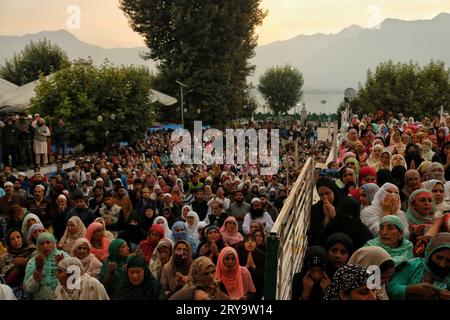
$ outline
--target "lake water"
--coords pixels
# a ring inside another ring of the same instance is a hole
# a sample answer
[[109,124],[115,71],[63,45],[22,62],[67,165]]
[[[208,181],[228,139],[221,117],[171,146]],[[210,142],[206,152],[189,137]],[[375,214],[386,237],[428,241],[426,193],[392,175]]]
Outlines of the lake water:
[[[295,108],[297,110],[291,109],[289,112],[290,115],[301,111],[303,101],[305,103],[305,107],[308,113],[324,113],[328,114],[336,112],[340,104],[344,99],[344,94],[328,93],[304,93],[302,100],[299,107]],[[266,104],[264,100],[258,93],[257,100],[260,105]],[[264,108],[257,108],[257,112],[264,112]],[[324,104],[320,103],[323,100],[327,102]]]

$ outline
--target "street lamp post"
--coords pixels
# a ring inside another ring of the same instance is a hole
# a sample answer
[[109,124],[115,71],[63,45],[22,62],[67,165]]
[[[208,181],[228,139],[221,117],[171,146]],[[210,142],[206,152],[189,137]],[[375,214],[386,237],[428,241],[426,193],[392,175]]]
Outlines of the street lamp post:
[[189,86],[185,84],[178,80],[176,80],[176,83],[180,85],[180,93],[181,111],[181,116],[182,126],[184,129],[184,96],[183,89],[184,87],[188,87]]

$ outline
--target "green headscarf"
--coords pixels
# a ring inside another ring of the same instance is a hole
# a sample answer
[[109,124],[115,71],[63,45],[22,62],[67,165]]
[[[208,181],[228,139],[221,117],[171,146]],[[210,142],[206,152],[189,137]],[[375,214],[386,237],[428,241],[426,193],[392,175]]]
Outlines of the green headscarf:
[[[413,244],[407,239],[403,238],[398,247],[394,248],[387,246],[381,242],[380,235],[374,239],[368,241],[364,246],[377,246],[382,248],[388,252],[391,256],[394,262],[396,267],[403,262],[414,258],[413,251]],[[404,231],[404,225],[399,217],[394,215],[389,215],[383,217],[380,222],[380,226],[385,222],[391,223],[397,227],[400,231]]]
[[119,252],[120,248],[127,242],[122,239],[114,239],[111,243],[108,249],[109,253],[108,258],[104,261],[100,272],[99,277],[100,282],[104,283],[109,271],[109,266],[112,262],[116,263],[116,267],[113,273],[112,279],[107,288],[108,293],[111,297],[114,294],[118,284],[127,277],[127,264],[129,260],[130,256],[126,256],[125,258],[119,258]]
[[429,191],[425,189],[418,189],[413,192],[409,197],[408,204],[408,208],[406,212],[406,217],[410,225],[414,224],[419,225],[429,224],[433,224],[434,220],[434,214],[431,216],[427,216],[425,217],[416,212],[413,208],[412,204],[418,194],[422,193],[426,193],[431,194],[432,198],[433,198],[432,205],[433,212],[436,212],[436,205],[433,196],[430,191]]
[[357,180],[358,180],[360,168],[360,164],[359,164],[358,160],[355,159],[355,158],[349,157],[351,158],[347,158],[344,163],[346,166],[349,163],[351,163],[355,165],[355,173]]
[[[426,271],[432,273],[428,265],[430,259],[432,254],[441,249],[450,249],[450,233],[446,232],[442,232],[437,234],[429,243],[425,251],[424,266]],[[450,285],[450,273],[445,278],[440,280],[436,279],[433,283],[436,287],[443,289],[448,289]]]

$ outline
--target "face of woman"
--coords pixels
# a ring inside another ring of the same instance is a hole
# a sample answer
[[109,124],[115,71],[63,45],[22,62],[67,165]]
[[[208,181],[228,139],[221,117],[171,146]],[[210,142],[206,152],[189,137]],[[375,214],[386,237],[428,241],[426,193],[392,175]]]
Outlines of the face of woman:
[[369,175],[365,177],[361,180],[361,186],[368,183],[376,183],[376,177],[371,175]]
[[103,230],[99,230],[101,231],[97,231],[93,233],[93,240],[96,241],[101,241],[103,239],[104,235],[104,234]]
[[232,232],[236,230],[237,228],[237,226],[235,222],[231,220],[228,220],[226,223],[226,229],[228,232]]
[[36,240],[39,235],[43,232],[45,231],[41,229],[37,229],[33,231],[32,235],[33,239],[35,239]]
[[400,231],[394,224],[387,222],[386,222],[380,225],[379,237],[380,235],[380,241],[385,245],[391,248],[397,248],[399,245],[403,237],[403,232]]
[[421,184],[420,174],[417,172],[413,172],[415,173],[410,173],[406,178],[405,182],[409,189],[410,188],[411,190],[415,190],[420,188]]
[[318,188],[318,194],[322,202],[328,201],[329,203],[333,203],[334,199],[334,195],[333,191],[329,188],[325,186],[322,186]]
[[66,271],[62,269],[58,268],[57,271],[56,276],[59,282],[62,286],[66,286],[68,277],[68,275]]
[[152,243],[158,243],[160,241],[161,237],[162,236],[158,233],[154,231],[151,231],[149,235],[149,238]]
[[450,272],[450,249],[444,249],[436,252],[431,255],[431,260],[438,266],[442,269],[448,271],[447,276]]
[[212,265],[211,265],[207,267],[198,280],[199,284],[205,287],[206,288],[208,288],[214,283],[216,270],[214,266]]
[[184,218],[185,217],[186,217],[190,210],[190,208],[184,208],[182,213]]
[[126,243],[124,243],[120,248],[118,252],[118,256],[121,258],[125,258],[129,253],[129,249]]
[[412,139],[408,136],[410,135],[404,134],[401,139],[403,144],[405,144],[405,145],[409,143],[411,140]]
[[264,238],[261,232],[262,231],[256,231],[254,234],[255,239],[258,246],[264,245]]
[[54,250],[55,246],[54,242],[50,240],[44,240],[39,243],[38,248],[39,252],[45,256],[45,257],[49,256],[52,251]]
[[188,216],[186,219],[187,223],[191,226],[193,226],[195,223],[195,218],[191,216]]
[[73,235],[74,234],[78,231],[78,226],[74,223],[71,221],[69,221],[67,225],[67,227],[69,234]]
[[381,153],[380,160],[383,165],[389,165],[390,163],[390,155],[387,153],[383,153],[382,155]]
[[429,216],[434,214],[433,212],[432,201],[433,203],[433,198],[431,194],[427,195],[426,194],[422,194],[422,195],[417,196],[414,200],[412,204],[413,205],[413,209],[419,214],[423,216]]
[[171,250],[169,248],[165,247],[162,247],[158,249],[160,260],[161,262],[165,264],[166,263],[170,260],[171,254]]
[[380,157],[382,150],[378,148],[376,148],[372,150],[372,154],[375,159],[378,159]]
[[436,177],[442,176],[444,173],[443,169],[441,168],[443,167],[437,166],[439,167],[434,167],[431,171],[431,176]]
[[436,183],[432,190],[432,193],[436,204],[439,204],[443,202],[444,198],[444,188],[442,184],[438,183]]
[[358,288],[354,289],[348,294],[347,294],[343,291],[342,290],[339,294],[341,300],[355,300],[362,301],[366,300],[367,301],[372,300],[376,300],[376,290],[374,289],[372,290],[367,287],[367,285],[365,285]]
[[257,244],[255,239],[249,238],[247,238],[244,243],[244,248],[245,246],[246,251],[251,252],[253,252],[256,248]]
[[12,248],[18,250],[16,249],[20,249],[22,246],[22,237],[20,233],[16,231],[13,231],[9,236],[9,238],[11,245]]
[[335,268],[338,268],[346,264],[349,258],[349,253],[348,251],[343,244],[339,243],[336,243],[329,249],[328,254],[329,261],[332,263]]
[[380,278],[381,282],[381,285],[386,285],[391,278],[395,271],[395,269],[396,268],[392,267],[386,270],[382,273]]
[[145,214],[147,218],[152,218],[154,214],[154,213],[153,209],[149,208],[145,210]]
[[26,224],[28,231],[29,229],[32,225],[37,223],[37,222],[34,218],[30,218],[29,221],[28,219]]
[[352,182],[355,182],[355,175],[353,170],[346,170],[346,171],[343,175],[342,182],[346,185]]
[[392,163],[393,167],[399,165],[403,166],[405,163],[404,159],[399,155],[394,155],[392,158]]
[[212,241],[216,242],[220,240],[220,236],[219,232],[215,229],[211,230],[210,230],[207,235],[209,241],[212,242]]
[[236,264],[236,258],[234,254],[233,253],[228,253],[224,258],[224,262],[223,260],[225,267],[229,270],[227,271],[232,271],[234,268]]
[[128,278],[130,282],[132,285],[137,286],[142,283],[144,279],[145,273],[144,269],[143,269],[139,267],[133,267],[128,269]]
[[77,258],[81,260],[87,257],[90,252],[89,247],[86,243],[81,244],[83,245],[78,246],[75,250],[75,254]]

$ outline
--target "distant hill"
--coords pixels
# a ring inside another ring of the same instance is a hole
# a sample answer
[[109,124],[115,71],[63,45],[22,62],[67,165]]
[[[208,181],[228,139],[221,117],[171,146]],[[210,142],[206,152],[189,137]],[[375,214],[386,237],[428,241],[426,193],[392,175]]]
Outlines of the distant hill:
[[[317,34],[309,36],[301,35],[285,41],[279,41],[256,48],[256,54],[252,61],[257,66],[255,74],[248,79],[256,84],[259,76],[269,67],[289,63],[298,68],[304,75],[305,81],[304,88],[306,92],[341,92],[348,87],[357,87],[359,82],[365,82],[367,69],[374,69],[379,63],[390,59],[397,62],[417,61],[422,64],[427,64],[432,59],[445,61],[450,68],[450,14],[442,13],[430,20],[405,21],[394,19],[386,19],[379,29],[367,29],[354,25],[344,29],[336,34]],[[106,58],[116,64],[143,64],[154,70],[155,63],[140,58],[139,53],[148,50],[144,47],[107,49],[80,41],[68,31],[60,30],[56,31],[46,31],[35,34],[20,36],[0,36],[0,63],[3,63],[5,58],[11,58],[14,52],[18,52],[31,40],[46,38],[66,51],[71,59],[92,57],[95,63],[101,63]]]

